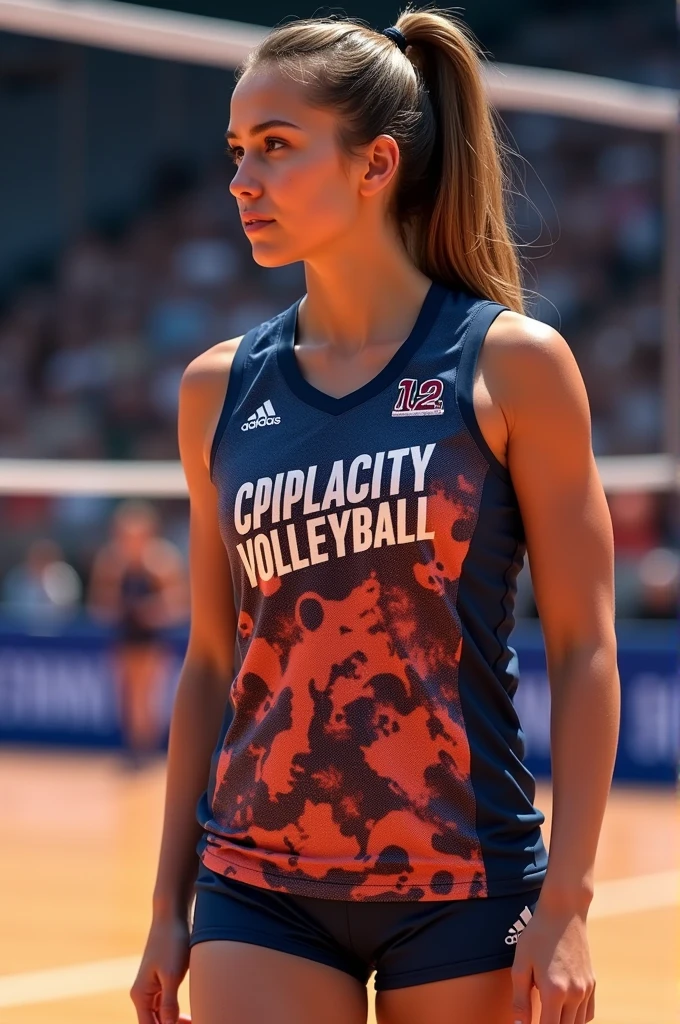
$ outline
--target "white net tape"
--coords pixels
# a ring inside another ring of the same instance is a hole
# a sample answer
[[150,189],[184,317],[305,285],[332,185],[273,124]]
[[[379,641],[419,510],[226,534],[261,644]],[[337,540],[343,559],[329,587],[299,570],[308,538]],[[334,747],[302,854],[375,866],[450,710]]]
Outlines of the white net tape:
[[[115,461],[0,459],[0,494],[32,494],[55,495],[76,494],[134,496],[154,498],[187,497],[187,491],[183,470],[180,461]],[[667,455],[611,456],[597,459],[598,469],[605,491],[641,491],[668,492],[680,488],[680,465]]]

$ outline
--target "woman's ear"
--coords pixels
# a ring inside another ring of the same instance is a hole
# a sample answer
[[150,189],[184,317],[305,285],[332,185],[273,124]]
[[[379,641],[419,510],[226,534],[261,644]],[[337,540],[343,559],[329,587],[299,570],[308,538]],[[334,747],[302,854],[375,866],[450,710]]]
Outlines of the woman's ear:
[[383,133],[376,138],[366,152],[366,167],[360,182],[360,191],[363,196],[370,197],[375,195],[389,185],[397,171],[400,161],[400,153],[398,144],[392,136]]

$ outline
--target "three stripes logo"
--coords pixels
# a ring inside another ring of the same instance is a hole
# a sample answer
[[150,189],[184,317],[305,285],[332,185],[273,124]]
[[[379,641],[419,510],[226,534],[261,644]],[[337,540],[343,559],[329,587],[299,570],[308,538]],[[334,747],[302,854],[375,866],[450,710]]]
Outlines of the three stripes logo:
[[281,423],[281,418],[275,414],[274,408],[270,400],[266,400],[262,405],[258,407],[255,413],[251,414],[245,422],[241,425],[241,429],[244,431],[267,425],[273,425]]
[[531,911],[525,906],[524,910],[520,913],[519,918],[515,921],[514,925],[510,927],[508,935],[505,938],[505,943],[509,945],[513,945],[517,943],[520,934],[522,933],[532,917]]

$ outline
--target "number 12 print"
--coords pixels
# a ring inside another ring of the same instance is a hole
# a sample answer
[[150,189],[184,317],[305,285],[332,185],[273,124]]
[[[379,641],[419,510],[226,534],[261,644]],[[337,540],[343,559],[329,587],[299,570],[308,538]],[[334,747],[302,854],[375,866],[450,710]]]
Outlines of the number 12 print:
[[443,381],[438,378],[428,379],[418,386],[418,380],[411,378],[404,378],[398,382],[399,395],[392,410],[392,416],[440,415],[444,412],[443,402],[441,396],[443,392]]

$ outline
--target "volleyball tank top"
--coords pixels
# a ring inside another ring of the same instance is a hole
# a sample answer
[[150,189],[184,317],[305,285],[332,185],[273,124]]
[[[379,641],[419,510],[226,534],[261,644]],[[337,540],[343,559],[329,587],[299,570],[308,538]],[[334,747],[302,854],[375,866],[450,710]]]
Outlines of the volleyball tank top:
[[524,532],[510,476],[485,443],[472,408],[474,366],[488,327],[504,306],[432,283],[410,335],[375,378],[343,398],[332,398],[304,380],[294,352],[299,299],[287,310],[248,332],[238,346],[211,452],[211,476],[218,495],[220,531],[231,561],[237,628],[231,695],[196,816],[204,830],[196,850],[207,868],[242,882],[301,895],[350,900],[413,901],[483,897],[521,892],[541,885],[547,864],[533,778],[523,763],[524,738],[512,699],[519,681],[516,651],[510,646],[516,579],[525,555]]

